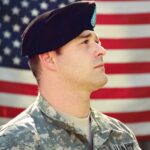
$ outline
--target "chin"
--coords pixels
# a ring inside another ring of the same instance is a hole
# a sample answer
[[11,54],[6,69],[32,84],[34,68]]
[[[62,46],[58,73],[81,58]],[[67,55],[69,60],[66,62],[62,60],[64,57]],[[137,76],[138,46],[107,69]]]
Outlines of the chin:
[[104,85],[108,82],[108,79],[106,75],[104,75],[104,76],[98,79],[93,85],[93,90],[96,90],[101,88],[105,86]]

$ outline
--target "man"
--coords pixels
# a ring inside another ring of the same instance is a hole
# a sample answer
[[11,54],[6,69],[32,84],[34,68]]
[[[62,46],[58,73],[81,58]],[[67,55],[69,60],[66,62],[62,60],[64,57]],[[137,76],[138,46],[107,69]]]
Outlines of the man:
[[98,37],[94,31],[96,19],[95,4],[94,2],[75,2],[63,8],[57,9],[47,12],[36,18],[31,22],[24,32],[22,38],[22,56],[28,56],[30,67],[37,81],[39,90],[39,94],[34,104],[14,119],[5,125],[1,127],[0,134],[0,150],[6,149],[9,150],[70,150],[86,150],[90,149],[97,150],[140,150],[134,134],[123,124],[117,120],[100,113],[90,107],[90,96],[91,92],[102,87],[106,84],[107,80],[104,68],[103,60],[103,56],[106,53],[104,48],[102,47]]

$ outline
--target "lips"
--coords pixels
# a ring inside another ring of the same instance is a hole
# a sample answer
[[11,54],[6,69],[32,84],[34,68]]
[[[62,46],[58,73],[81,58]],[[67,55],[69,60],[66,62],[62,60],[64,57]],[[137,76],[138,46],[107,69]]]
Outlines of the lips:
[[94,67],[96,69],[97,68],[104,67],[104,64],[100,64]]

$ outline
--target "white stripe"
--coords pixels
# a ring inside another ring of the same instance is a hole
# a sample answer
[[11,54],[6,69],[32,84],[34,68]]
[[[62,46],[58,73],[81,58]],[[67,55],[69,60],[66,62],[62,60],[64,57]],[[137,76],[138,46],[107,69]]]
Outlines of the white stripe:
[[6,106],[13,107],[22,108],[26,108],[35,101],[36,97],[34,96],[29,96],[16,94],[0,93],[0,106]]
[[106,113],[110,112],[115,113],[131,112],[148,111],[150,110],[150,98],[136,98],[138,99],[134,98],[136,99],[115,99],[117,100],[111,99],[92,99],[91,101],[91,105],[94,109],[95,108],[101,112]]
[[0,125],[4,125],[5,124],[13,118],[4,118],[0,117]]
[[[110,88],[112,88],[117,87],[115,88],[122,87],[132,87],[149,86],[150,84],[150,74],[148,73],[146,74],[117,74],[113,75],[113,74],[108,76],[108,80],[109,80],[105,87]],[[25,71],[14,69],[10,69],[0,68],[0,73],[2,70],[3,74],[1,74],[0,79],[1,80],[24,83],[34,84],[36,82],[32,82],[35,80],[30,80],[33,79],[34,79],[30,71]],[[19,77],[17,75],[18,73]],[[31,79],[29,80],[30,77]]]
[[95,27],[95,31],[99,34],[100,38],[104,38],[108,39],[113,38],[135,38],[150,37],[150,24],[148,25],[98,25]]
[[124,63],[139,62],[150,62],[150,49],[137,49],[139,50],[135,49],[116,49],[118,50],[112,49],[114,50],[107,50],[107,52],[105,56],[104,57],[104,62],[107,63]]
[[142,122],[140,123],[132,123],[128,124],[130,123],[126,124],[133,132],[134,132],[136,136],[143,136],[150,135],[150,122]]
[[97,2],[97,13],[102,14],[122,14],[137,13],[145,13],[150,12],[150,1],[125,1],[127,2],[123,1],[122,2],[120,1],[113,2],[111,1],[102,1],[100,2],[101,1]]
[[148,73],[146,74],[125,74],[109,75],[108,78],[108,82],[105,87],[110,88],[122,88],[123,86],[123,88],[127,87],[125,88],[132,87],[137,87],[150,86],[150,74]]
[[[119,99],[115,100],[111,99],[95,99],[97,100],[92,99],[91,102],[91,106],[95,108],[101,112],[133,112],[150,110],[150,98],[140,98],[136,99]],[[0,98],[1,98],[0,102],[0,106],[5,106],[21,108],[26,108],[30,105],[36,100],[36,96],[32,96],[20,95],[12,94],[0,93]]]
[[25,83],[36,84],[36,82],[31,72],[32,71],[20,69],[16,69],[6,68],[0,67],[0,72],[1,72],[0,76],[0,80],[9,81],[21,83]]

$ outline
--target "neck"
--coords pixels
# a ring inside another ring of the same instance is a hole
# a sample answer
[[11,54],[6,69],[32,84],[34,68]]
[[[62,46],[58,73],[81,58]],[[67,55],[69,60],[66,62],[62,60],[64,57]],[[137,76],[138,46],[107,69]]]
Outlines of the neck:
[[78,87],[68,85],[70,84],[62,83],[59,82],[57,84],[55,81],[54,85],[52,81],[49,83],[51,84],[47,86],[49,87],[44,86],[48,84],[44,84],[39,87],[40,92],[45,99],[59,112],[65,113],[76,117],[82,118],[87,117],[90,111],[90,93],[88,90],[84,90],[82,87],[81,89]]

